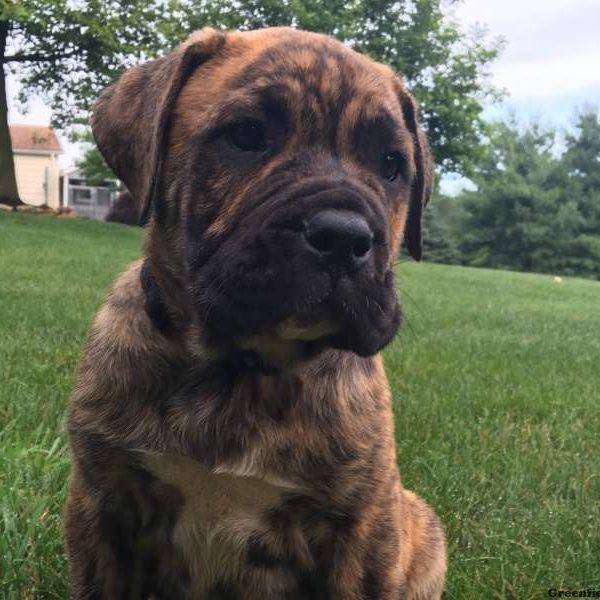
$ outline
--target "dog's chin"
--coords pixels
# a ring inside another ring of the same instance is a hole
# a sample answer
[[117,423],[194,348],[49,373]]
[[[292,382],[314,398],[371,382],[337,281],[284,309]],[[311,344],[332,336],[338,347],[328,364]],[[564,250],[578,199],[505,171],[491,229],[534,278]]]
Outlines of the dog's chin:
[[395,301],[386,315],[381,314],[386,325],[382,328],[382,323],[360,322],[353,319],[354,313],[337,318],[313,318],[303,315],[294,315],[276,324],[265,332],[236,339],[235,346],[240,350],[252,352],[260,358],[260,364],[271,370],[288,370],[319,355],[324,349],[335,349],[352,352],[363,357],[372,356],[384,348],[393,338],[398,330],[401,320],[401,310]]
[[332,290],[316,303],[303,302],[304,308],[287,314],[283,307],[273,306],[261,310],[255,306],[249,313],[253,318],[245,320],[239,318],[242,311],[231,312],[229,305],[212,308],[212,327],[207,330],[207,342],[214,341],[218,349],[217,354],[242,352],[258,360],[258,364],[277,370],[291,367],[316,356],[325,349],[334,349],[352,352],[362,357],[372,356],[384,348],[395,336],[400,326],[401,312],[397,301],[392,272],[387,272],[382,279],[369,285],[358,286],[349,278],[340,278]]
[[340,326],[331,319],[323,319],[294,315],[277,324],[274,328],[274,332],[278,338],[288,341],[315,341],[339,332]]
[[267,370],[288,370],[317,356],[322,351],[332,345],[327,341],[339,331],[339,327],[329,320],[317,320],[309,321],[303,318],[292,316],[278,323],[267,331],[253,335],[243,337],[235,339],[235,346],[240,350],[252,352],[260,358],[260,364]]

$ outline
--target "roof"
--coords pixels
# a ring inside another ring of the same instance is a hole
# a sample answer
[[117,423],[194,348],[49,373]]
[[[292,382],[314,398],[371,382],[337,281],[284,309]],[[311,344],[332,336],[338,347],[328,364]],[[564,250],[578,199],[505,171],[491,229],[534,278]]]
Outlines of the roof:
[[13,152],[53,153],[57,153],[62,151],[60,143],[53,129],[47,126],[31,125],[13,125],[9,126]]
[[66,176],[74,178],[84,178],[79,169],[77,165],[70,165],[59,170],[61,176]]

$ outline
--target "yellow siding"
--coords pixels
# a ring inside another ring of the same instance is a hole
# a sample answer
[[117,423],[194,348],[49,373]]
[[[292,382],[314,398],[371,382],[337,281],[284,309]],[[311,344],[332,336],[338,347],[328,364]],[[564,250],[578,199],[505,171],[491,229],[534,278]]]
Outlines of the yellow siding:
[[45,203],[54,208],[59,208],[59,168],[58,155],[39,155],[15,153],[14,157],[18,189],[20,196],[24,202],[34,205],[41,205]]

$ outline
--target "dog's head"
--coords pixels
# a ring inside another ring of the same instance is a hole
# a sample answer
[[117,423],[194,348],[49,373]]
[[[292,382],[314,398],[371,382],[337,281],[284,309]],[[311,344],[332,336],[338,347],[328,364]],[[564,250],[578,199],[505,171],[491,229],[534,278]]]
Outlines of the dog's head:
[[393,71],[325,36],[283,28],[241,33],[226,33],[208,29],[197,32],[168,56],[131,69],[101,95],[93,115],[93,130],[99,147],[111,167],[133,194],[143,213],[151,213],[147,248],[155,273],[166,273],[177,283],[190,320],[202,330],[204,345],[222,348],[250,348],[271,362],[310,355],[324,347],[347,349],[364,356],[375,354],[393,338],[401,322],[392,270],[404,235],[411,255],[418,260],[421,253],[421,212],[431,189],[431,163],[425,138],[419,127],[415,104]]

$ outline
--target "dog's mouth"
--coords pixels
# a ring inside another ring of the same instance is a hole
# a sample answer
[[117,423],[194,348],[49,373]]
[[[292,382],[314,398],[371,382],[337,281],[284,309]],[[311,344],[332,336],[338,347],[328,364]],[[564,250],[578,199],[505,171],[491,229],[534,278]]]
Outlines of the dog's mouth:
[[370,356],[380,351],[393,338],[400,324],[401,316],[393,285],[393,278],[390,272],[379,285],[373,285],[370,290],[360,289],[351,280],[341,280],[324,300],[303,310],[297,310],[252,332],[234,337],[234,345],[238,350],[249,351],[260,357],[261,364],[278,369],[286,368],[315,356],[327,348],[351,351],[363,357]]
[[311,341],[315,341],[329,335],[336,333],[340,330],[340,326],[329,319],[312,318],[304,316],[292,316],[277,324],[274,329],[276,335],[284,340]]
[[320,302],[301,311],[296,311],[291,315],[275,324],[273,330],[276,335],[283,340],[312,342],[339,332],[342,327],[338,320],[331,309],[329,297],[325,300]]
[[331,346],[331,339],[341,331],[341,324],[334,317],[327,302],[321,302],[312,308],[297,312],[264,328],[260,332],[236,338],[234,343],[237,349],[246,352],[250,352],[254,357],[253,362],[260,366],[260,370],[267,372],[276,371],[290,367],[317,354],[326,347]]
[[[332,284],[323,286],[317,302],[302,302],[300,308],[294,301],[296,289],[280,291],[281,299],[274,293],[261,294],[256,303],[239,307],[234,303],[220,302],[205,309],[204,314],[208,314],[205,329],[222,349],[229,347],[255,352],[267,363],[273,365],[290,365],[315,355],[327,348],[351,351],[363,357],[370,356],[378,352],[392,340],[400,325],[401,315],[396,296],[392,272],[388,273],[381,278],[366,278],[360,282],[343,276]],[[229,298],[236,296],[234,291]]]

